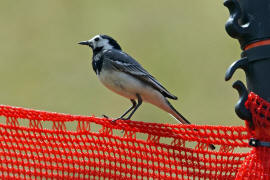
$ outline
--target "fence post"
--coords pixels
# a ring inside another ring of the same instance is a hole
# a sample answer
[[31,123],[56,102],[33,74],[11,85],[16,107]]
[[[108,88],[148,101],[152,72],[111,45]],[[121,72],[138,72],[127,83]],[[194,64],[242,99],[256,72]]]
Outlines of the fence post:
[[247,89],[241,81],[234,82],[233,86],[238,92],[240,97],[235,107],[236,114],[242,119],[248,122],[248,127],[252,137],[250,140],[249,144],[254,147],[251,152],[250,156],[247,157],[238,172],[237,179],[270,179],[270,102],[270,76],[270,0],[261,0],[257,1],[253,0],[225,0],[224,4],[229,10],[230,16],[225,26],[228,34],[233,38],[238,39],[240,46],[243,51],[240,60],[236,61],[228,68],[225,76],[225,80],[229,80],[237,69],[240,68],[244,70],[246,77]]

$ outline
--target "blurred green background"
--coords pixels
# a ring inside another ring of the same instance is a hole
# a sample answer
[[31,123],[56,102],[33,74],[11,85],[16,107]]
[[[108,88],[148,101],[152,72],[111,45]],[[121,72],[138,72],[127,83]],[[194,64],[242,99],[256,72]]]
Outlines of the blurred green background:
[[[238,98],[237,92],[230,87],[234,80],[244,78],[243,72],[238,72],[230,82],[224,82],[225,71],[231,63],[239,58],[241,52],[237,41],[230,38],[226,33],[224,25],[228,18],[229,14],[222,1],[211,0],[207,1],[196,0],[148,1],[101,1],[83,0],[77,1],[55,0],[38,1],[34,0],[22,1],[14,1],[0,1],[0,58],[1,84],[0,103],[15,106],[73,114],[102,116],[100,115],[105,114],[111,117],[117,117],[130,106],[130,101],[107,90],[98,80],[91,67],[91,61],[92,53],[89,48],[75,44],[82,40],[87,40],[97,34],[106,34],[115,38],[126,52],[139,61],[150,72],[172,93],[179,97],[179,101],[170,101],[187,119],[196,124],[227,125],[240,125],[244,122],[239,120],[234,112],[234,106]],[[133,120],[141,121],[167,123],[178,123],[172,117],[152,105],[144,103],[134,116]]]

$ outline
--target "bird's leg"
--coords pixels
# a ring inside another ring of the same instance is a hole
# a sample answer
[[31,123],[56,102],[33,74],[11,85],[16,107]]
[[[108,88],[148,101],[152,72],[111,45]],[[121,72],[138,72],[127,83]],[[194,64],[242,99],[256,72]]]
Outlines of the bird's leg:
[[119,117],[119,119],[123,119],[126,114],[128,114],[131,110],[135,108],[137,104],[135,100],[134,99],[130,99],[132,103],[132,106],[123,114]]
[[131,113],[130,114],[126,119],[129,120],[138,108],[142,103],[143,102],[141,96],[138,94],[136,94],[136,95],[138,99],[138,103]]
[[132,106],[123,114],[118,118],[113,120],[114,123],[116,120],[124,119],[124,116],[128,114],[131,110],[135,108],[137,104],[135,100],[134,99],[130,99],[131,103],[132,101]]

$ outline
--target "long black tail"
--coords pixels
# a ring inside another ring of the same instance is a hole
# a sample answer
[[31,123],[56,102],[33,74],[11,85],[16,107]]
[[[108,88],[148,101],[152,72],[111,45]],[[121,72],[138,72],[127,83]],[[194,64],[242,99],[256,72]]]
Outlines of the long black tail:
[[169,106],[170,106],[171,110],[173,110],[174,113],[170,114],[172,115],[183,124],[191,124],[187,119],[174,108],[166,98],[165,99],[166,101]]
[[[191,124],[187,119],[174,108],[166,98],[165,98],[167,102],[167,103],[173,111],[175,113],[170,114],[172,115],[183,124]],[[214,148],[216,147],[212,144],[209,144],[209,148],[212,150],[216,149]],[[193,130],[197,131],[199,130],[195,129]]]

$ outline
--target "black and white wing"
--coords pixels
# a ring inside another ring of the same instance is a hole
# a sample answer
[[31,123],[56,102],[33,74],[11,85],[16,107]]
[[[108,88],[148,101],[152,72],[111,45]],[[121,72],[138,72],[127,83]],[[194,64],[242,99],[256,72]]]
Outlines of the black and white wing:
[[157,90],[164,96],[173,99],[177,100],[177,97],[173,95],[167,90],[151,75],[135,60],[132,57],[121,51],[111,49],[113,50],[108,50],[103,53],[101,57],[103,61],[110,61],[111,64],[118,70],[124,72],[133,76],[145,82],[150,85]]

